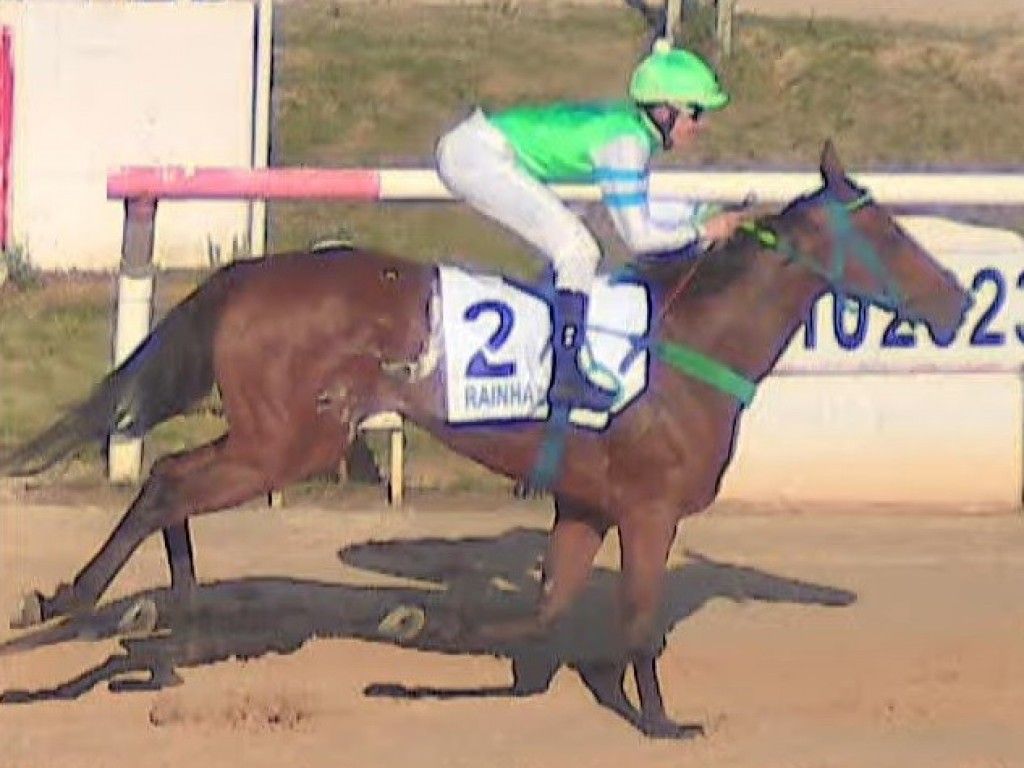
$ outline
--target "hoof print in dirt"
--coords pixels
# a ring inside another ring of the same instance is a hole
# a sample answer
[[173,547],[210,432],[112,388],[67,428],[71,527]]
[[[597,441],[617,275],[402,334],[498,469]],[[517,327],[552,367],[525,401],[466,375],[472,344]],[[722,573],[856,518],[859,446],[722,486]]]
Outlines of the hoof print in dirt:
[[378,633],[383,637],[389,640],[401,642],[410,642],[420,635],[426,625],[426,615],[423,609],[417,606],[401,605],[390,611],[378,625]]
[[154,600],[147,598],[142,598],[134,602],[121,616],[117,624],[117,634],[125,636],[134,636],[151,634],[157,628],[158,618],[158,610]]

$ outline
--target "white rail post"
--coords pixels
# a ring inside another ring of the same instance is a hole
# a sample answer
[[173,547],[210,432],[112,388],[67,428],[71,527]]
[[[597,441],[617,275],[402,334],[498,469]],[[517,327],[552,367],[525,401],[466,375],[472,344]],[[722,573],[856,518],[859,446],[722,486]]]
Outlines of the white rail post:
[[[273,29],[273,0],[257,0],[258,4],[254,98],[253,129],[251,163],[252,169],[263,169],[267,167],[269,157],[270,113],[270,95],[272,71]],[[249,221],[248,244],[250,256],[263,256],[266,247],[267,201],[262,198],[253,198],[249,204]]]
[[734,9],[734,0],[716,0],[716,37],[721,57],[730,57],[733,52],[733,31]]
[[389,436],[389,501],[392,506],[401,506],[404,499],[404,442],[403,419],[401,415],[395,412],[381,412],[368,417],[360,423],[359,430],[379,430],[386,431]]
[[[157,202],[155,198],[132,198],[125,201],[125,216],[123,228],[122,255],[118,285],[117,311],[113,355],[113,364],[115,368],[128,359],[149,333],[152,316],[152,300],[154,281],[154,272],[152,263],[155,217]],[[135,483],[140,476],[143,456],[143,439],[115,433],[110,436],[108,447],[108,478],[112,483]]]
[[666,7],[663,37],[671,43],[675,43],[675,30],[682,24],[682,6],[683,0],[667,0]]

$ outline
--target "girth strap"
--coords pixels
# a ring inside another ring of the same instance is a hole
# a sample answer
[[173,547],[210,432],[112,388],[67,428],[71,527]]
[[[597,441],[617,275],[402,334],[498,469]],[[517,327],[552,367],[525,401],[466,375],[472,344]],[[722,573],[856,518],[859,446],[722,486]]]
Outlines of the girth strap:
[[750,405],[756,392],[756,384],[741,374],[719,362],[697,351],[670,341],[658,341],[654,348],[657,355],[664,362],[685,375],[689,375],[734,397],[745,407]]

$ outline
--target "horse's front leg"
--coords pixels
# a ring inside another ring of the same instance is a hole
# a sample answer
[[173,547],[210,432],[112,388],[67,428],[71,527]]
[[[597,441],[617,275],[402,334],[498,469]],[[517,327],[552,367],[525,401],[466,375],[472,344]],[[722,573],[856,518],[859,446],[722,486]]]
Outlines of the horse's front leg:
[[543,564],[541,588],[533,612],[527,617],[489,623],[479,628],[477,633],[485,640],[508,641],[543,637],[555,622],[572,603],[586,585],[594,559],[603,541],[609,525],[585,508],[556,497],[556,517],[548,542]]
[[687,738],[704,734],[700,725],[682,725],[671,720],[666,713],[657,672],[657,659],[665,641],[657,622],[663,596],[668,555],[676,532],[676,518],[668,513],[659,515],[648,509],[646,514],[635,514],[620,523],[620,540],[622,565],[621,584],[621,631],[626,657],[632,664],[640,702],[640,728],[646,735],[662,738]]

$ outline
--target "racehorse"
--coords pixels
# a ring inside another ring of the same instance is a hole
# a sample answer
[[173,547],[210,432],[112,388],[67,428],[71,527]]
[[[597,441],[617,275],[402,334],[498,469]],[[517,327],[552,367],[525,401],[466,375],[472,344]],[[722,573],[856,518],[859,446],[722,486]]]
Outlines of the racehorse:
[[446,421],[439,373],[424,365],[431,337],[429,314],[438,268],[359,248],[288,254],[230,265],[218,271],[164,318],[130,358],[102,381],[88,399],[0,465],[7,474],[38,472],[89,441],[100,440],[113,430],[139,436],[218,388],[229,429],[212,443],[158,460],[114,532],[70,584],[60,585],[51,597],[35,593],[22,606],[22,622],[40,621],[92,608],[141,541],[162,531],[174,593],[185,599],[196,581],[188,517],[231,507],[339,464],[363,417],[382,410],[396,410],[456,451],[509,478],[530,479],[555,430],[563,437],[560,460],[549,481],[556,509],[535,610],[522,620],[477,630],[499,636],[538,635],[548,629],[585,585],[595,556],[610,527],[618,527],[621,549],[619,655],[608,664],[620,692],[620,715],[630,710],[621,683],[631,664],[640,706],[634,722],[646,735],[689,737],[695,728],[675,724],[666,714],[655,664],[664,638],[654,637],[669,550],[681,518],[701,511],[714,500],[733,451],[745,399],[774,365],[818,298],[827,291],[859,298],[926,326],[937,343],[949,343],[964,320],[971,296],[869,194],[849,179],[830,141],[820,159],[821,187],[785,205],[779,213],[752,220],[725,246],[697,257],[638,261],[632,272],[649,288],[655,319],[648,335],[649,383],[643,395],[599,431],[535,421],[467,427]]

